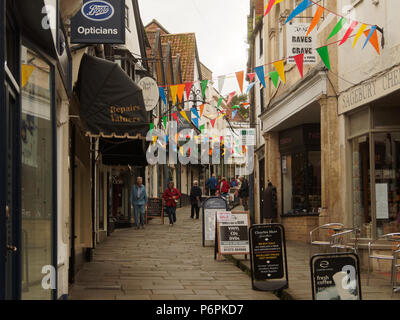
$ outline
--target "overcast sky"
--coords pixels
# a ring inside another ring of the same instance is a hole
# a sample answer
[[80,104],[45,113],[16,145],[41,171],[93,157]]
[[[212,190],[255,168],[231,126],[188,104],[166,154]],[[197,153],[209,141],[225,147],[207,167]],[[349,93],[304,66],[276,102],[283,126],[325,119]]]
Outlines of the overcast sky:
[[[179,33],[194,32],[196,35],[197,43],[201,62],[213,72],[213,78],[227,74],[233,74],[230,79],[226,80],[222,93],[225,95],[231,92],[239,89],[234,73],[238,71],[246,71],[247,59],[247,46],[246,42],[247,34],[247,16],[249,13],[249,0],[139,0],[139,4],[141,15],[144,25],[148,24],[152,19],[156,19],[171,33]],[[216,79],[214,87],[218,88]],[[243,90],[246,91],[246,83]]]

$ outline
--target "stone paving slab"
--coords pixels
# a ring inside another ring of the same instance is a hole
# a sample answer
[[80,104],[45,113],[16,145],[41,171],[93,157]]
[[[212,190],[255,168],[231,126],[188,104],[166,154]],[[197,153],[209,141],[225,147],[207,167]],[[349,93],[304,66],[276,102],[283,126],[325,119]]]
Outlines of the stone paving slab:
[[256,292],[251,289],[251,282],[247,275],[238,269],[229,261],[215,261],[213,247],[202,247],[201,220],[190,219],[190,208],[186,207],[177,210],[177,223],[172,227],[151,222],[144,230],[128,229],[118,229],[95,249],[92,262],[86,263],[76,277],[76,283],[70,287],[69,299],[96,300],[229,300],[279,300],[276,296],[268,292]]

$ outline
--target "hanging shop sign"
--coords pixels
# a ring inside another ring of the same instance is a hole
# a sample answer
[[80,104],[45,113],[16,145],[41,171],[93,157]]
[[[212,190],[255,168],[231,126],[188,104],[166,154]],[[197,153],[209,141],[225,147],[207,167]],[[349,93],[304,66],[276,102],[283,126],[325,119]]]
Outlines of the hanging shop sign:
[[158,86],[156,81],[153,79],[149,77],[143,77],[138,83],[138,85],[142,88],[142,92],[146,111],[152,111],[157,105],[159,101],[160,95]]
[[85,0],[81,9],[75,16],[71,18],[71,43],[87,43],[120,44],[125,44],[125,11],[126,9],[124,0],[101,0],[89,1]]
[[280,290],[284,288],[288,288],[288,279],[285,236],[284,227],[280,224],[253,225],[249,231],[250,246],[251,254],[252,286],[254,290],[269,291]]
[[246,210],[245,212],[231,212],[229,221],[225,218],[229,215],[224,215],[225,219],[220,220],[222,221],[217,221],[217,236],[216,247],[219,259],[221,255],[246,255],[250,253],[249,244],[249,237],[248,230],[250,223],[249,218],[249,214]]
[[317,35],[316,31],[312,31],[309,35],[306,36],[309,24],[305,23],[289,23],[286,25],[287,35],[287,48],[289,57],[287,62],[291,64],[296,64],[294,57],[301,54],[304,54],[304,59],[303,64],[316,64],[318,55],[316,50],[317,46]]
[[313,256],[310,261],[311,272],[312,292],[313,300],[362,300],[361,291],[361,285],[359,267],[359,259],[357,255],[353,253],[339,253],[335,254],[323,254]]
[[210,246],[214,245],[215,238],[216,222],[216,215],[217,211],[221,211],[226,209],[226,202],[223,198],[217,197],[211,197],[206,200],[203,203],[202,227],[203,246]]

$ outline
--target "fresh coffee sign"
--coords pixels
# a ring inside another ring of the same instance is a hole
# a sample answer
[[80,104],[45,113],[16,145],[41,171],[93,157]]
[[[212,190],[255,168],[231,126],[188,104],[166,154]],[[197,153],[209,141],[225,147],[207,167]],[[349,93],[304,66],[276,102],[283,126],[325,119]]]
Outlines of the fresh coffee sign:
[[75,16],[71,18],[71,43],[95,43],[118,44],[125,44],[125,11],[126,9],[124,0],[98,0],[94,1],[85,1],[80,11]]

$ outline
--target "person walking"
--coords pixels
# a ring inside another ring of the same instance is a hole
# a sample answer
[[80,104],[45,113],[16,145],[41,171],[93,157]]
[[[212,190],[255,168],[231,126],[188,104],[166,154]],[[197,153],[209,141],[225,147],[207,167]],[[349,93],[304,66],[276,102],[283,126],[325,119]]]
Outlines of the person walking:
[[263,218],[267,220],[268,223],[272,223],[275,218],[276,220],[277,216],[277,191],[276,189],[271,182],[268,182],[268,187],[264,191],[262,196],[263,202]]
[[210,192],[210,196],[214,196],[216,195],[217,185],[217,181],[215,177],[215,176],[214,172],[211,177],[207,180],[206,185],[209,188]]
[[134,213],[136,228],[136,229],[140,229],[140,225],[144,230],[145,220],[145,208],[148,201],[148,199],[145,187],[142,182],[144,182],[143,181],[142,177],[138,177],[137,180],[137,184],[132,187],[130,198],[131,204],[131,208],[133,209]]
[[238,190],[238,195],[241,200],[241,204],[244,208],[245,212],[246,211],[248,210],[248,206],[249,188],[248,181],[242,176],[239,177],[240,183],[241,181],[239,192]]
[[198,181],[196,179],[193,183],[193,185],[190,192],[191,208],[191,216],[192,220],[194,217],[194,213],[196,213],[196,219],[199,219],[200,203],[201,203],[202,191],[198,185]]
[[227,181],[225,177],[222,177],[222,178],[218,187],[218,191],[219,190],[221,195],[225,197],[228,195],[230,187],[228,182]]
[[164,192],[162,198],[165,200],[166,204],[166,210],[169,218],[170,224],[170,226],[174,226],[173,225],[176,221],[176,208],[178,200],[181,196],[181,195],[180,191],[176,188],[174,186],[174,182],[170,181],[168,184],[167,188]]

